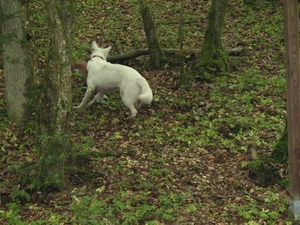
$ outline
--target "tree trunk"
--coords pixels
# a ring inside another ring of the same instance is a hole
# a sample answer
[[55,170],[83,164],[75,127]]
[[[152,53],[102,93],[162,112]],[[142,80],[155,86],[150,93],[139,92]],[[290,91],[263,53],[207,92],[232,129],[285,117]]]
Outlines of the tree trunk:
[[4,21],[2,25],[3,47],[2,55],[5,79],[5,94],[6,106],[9,118],[16,123],[21,123],[27,121],[30,115],[29,99],[31,88],[30,84],[31,70],[29,56],[28,58],[29,52],[28,41],[24,32],[24,28],[26,20],[24,10],[22,7],[21,0],[0,0],[1,8]]
[[181,0],[181,4],[179,17],[178,36],[179,49],[180,65],[180,82],[182,87],[184,87],[188,86],[189,83],[185,67],[185,58],[183,50],[184,40],[183,23],[184,17],[184,13],[185,1],[187,0]]
[[37,113],[37,146],[39,150],[40,157],[41,175],[40,179],[44,187],[48,187],[60,190],[66,189],[68,183],[66,175],[69,161],[72,151],[69,133],[69,112],[71,109],[71,82],[70,59],[71,15],[71,4],[72,0],[46,0],[46,10],[50,39],[49,53],[48,57],[46,70],[42,77],[40,86],[42,90],[39,105],[39,109]]
[[222,32],[225,16],[227,0],[212,0],[212,4],[209,12],[208,19],[208,23],[206,28],[204,41],[199,61],[195,64],[195,71],[202,73],[202,75],[214,73],[225,72],[229,72],[229,59],[227,51],[223,48],[222,43]]
[[166,60],[164,53],[161,48],[158,40],[156,34],[156,30],[154,22],[149,8],[147,4],[146,0],[139,0],[140,9],[144,26],[144,29],[146,34],[149,51],[150,59],[150,64],[152,68],[158,69],[162,67],[165,64]]

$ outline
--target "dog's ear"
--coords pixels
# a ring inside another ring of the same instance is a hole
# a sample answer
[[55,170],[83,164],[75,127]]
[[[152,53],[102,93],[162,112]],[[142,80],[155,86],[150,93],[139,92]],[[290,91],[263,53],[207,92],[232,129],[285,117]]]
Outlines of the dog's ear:
[[112,47],[110,46],[106,48],[105,47],[104,51],[106,55],[107,57],[108,55],[108,54]]
[[95,40],[94,42],[93,40],[92,44],[92,48],[93,50],[97,50],[99,48]]

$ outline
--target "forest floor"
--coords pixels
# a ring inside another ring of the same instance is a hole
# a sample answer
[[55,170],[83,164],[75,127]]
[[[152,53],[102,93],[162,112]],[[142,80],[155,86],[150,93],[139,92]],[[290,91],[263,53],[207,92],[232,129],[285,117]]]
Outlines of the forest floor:
[[[179,88],[179,63],[176,56],[168,56],[168,62],[163,70],[153,70],[148,67],[148,55],[123,62],[138,70],[148,81],[154,93],[154,101],[150,107],[141,108],[136,118],[130,119],[128,110],[122,103],[117,93],[108,96],[109,99],[82,110],[74,110],[71,114],[71,131],[73,146],[77,154],[82,155],[70,177],[72,182],[68,191],[61,193],[30,192],[30,182],[38,172],[33,170],[37,157],[34,141],[34,123],[23,128],[9,121],[5,109],[3,73],[0,69],[0,161],[0,224],[146,224],[150,225],[177,224],[294,224],[293,219],[289,211],[288,191],[278,185],[262,185],[256,180],[250,178],[247,164],[252,160],[248,148],[255,149],[259,157],[271,152],[284,129],[286,116],[284,35],[282,6],[278,3],[265,1],[254,8],[240,0],[228,2],[223,41],[226,50],[241,48],[249,52],[248,56],[230,57],[231,71],[208,82],[191,79],[189,88]],[[82,0],[77,2],[74,31],[74,58],[89,58],[92,39],[104,47],[112,45],[111,56],[147,47],[141,19],[136,1],[111,0],[99,1]],[[157,27],[157,32],[163,48],[178,48],[177,39],[180,1],[162,1],[154,0],[151,7]],[[188,0],[185,9],[184,28],[186,49],[201,49],[210,1]],[[47,55],[47,32],[44,15],[38,1],[32,1],[32,19],[40,54]],[[79,76],[74,76],[73,106],[79,104],[86,90]],[[197,58],[187,55],[187,72]],[[282,164],[281,175],[287,177],[287,166]]]

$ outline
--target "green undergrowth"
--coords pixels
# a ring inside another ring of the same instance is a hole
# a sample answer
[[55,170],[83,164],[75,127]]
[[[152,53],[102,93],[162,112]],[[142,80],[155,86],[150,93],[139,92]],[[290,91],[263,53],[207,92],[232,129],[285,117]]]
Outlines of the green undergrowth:
[[[38,159],[34,147],[34,128],[20,129],[9,121],[1,109],[5,109],[4,98],[0,100],[0,130],[2,137],[0,172],[6,177],[0,181],[1,196],[0,223],[11,224],[139,224],[157,225],[168,224],[202,224],[291,224],[286,191],[276,185],[262,187],[250,179],[248,164],[252,160],[249,148],[255,149],[259,160],[266,156],[270,156],[285,126],[285,90],[284,51],[282,39],[283,24],[281,8],[275,10],[272,3],[261,11],[249,8],[241,0],[229,2],[224,29],[224,48],[229,49],[240,47],[249,52],[248,56],[230,57],[231,73],[221,75],[207,82],[191,80],[189,89],[179,89],[178,78],[179,65],[170,57],[170,63],[162,71],[149,71],[146,67],[148,57],[142,57],[126,62],[146,77],[154,93],[154,99],[150,107],[141,107],[136,118],[129,118],[129,111],[120,100],[119,93],[115,93],[88,108],[71,111],[70,125],[73,145],[76,150],[75,160],[76,166],[70,174],[70,190],[64,193],[36,193],[30,189],[30,183],[36,172],[30,173],[30,169]],[[78,1],[74,33],[74,58],[89,58],[91,40],[97,40],[101,46],[113,45],[112,54],[127,53],[146,47],[137,1]],[[176,2],[152,1],[151,6],[158,25],[157,31],[163,48],[177,48],[178,10],[180,5]],[[184,27],[186,48],[201,49],[209,1],[193,1],[191,5],[187,5]],[[80,77],[74,75],[73,106],[79,105],[86,89],[80,85]],[[45,36],[43,13],[34,16],[37,36]],[[45,38],[37,38],[37,46],[43,46]],[[19,176],[25,179],[24,185],[20,185]],[[40,3],[36,3],[31,10],[37,10]],[[46,51],[41,47],[37,51]],[[287,176],[283,170],[281,176]]]
[[[191,215],[196,213],[203,205],[201,201],[193,200],[193,195],[191,190],[178,191],[176,186],[180,184],[181,177],[190,176],[191,170],[198,172],[192,175],[194,179],[199,179],[196,174],[205,173],[205,166],[194,162],[187,168],[175,169],[176,157],[180,157],[180,161],[188,164],[199,157],[200,161],[208,153],[217,157],[222,151],[228,151],[235,154],[250,154],[247,150],[249,144],[261,154],[260,150],[270,153],[285,124],[281,114],[285,106],[281,99],[270,95],[271,91],[280,94],[284,92],[284,76],[268,77],[256,70],[251,69],[243,74],[218,77],[214,82],[204,85],[210,90],[205,92],[205,97],[200,91],[191,93],[180,89],[173,91],[171,97],[168,87],[157,86],[155,93],[155,100],[153,107],[142,109],[135,120],[131,120],[117,93],[109,96],[109,100],[103,100],[90,108],[73,114],[84,113],[83,121],[74,121],[73,128],[85,135],[80,135],[80,139],[76,139],[78,151],[78,170],[74,171],[74,176],[82,177],[75,184],[91,183],[89,188],[84,188],[73,192],[67,201],[69,206],[65,211],[66,217],[53,213],[47,219],[35,221],[29,224],[41,224],[45,222],[51,224],[69,222],[73,224],[106,224],[108,220],[113,224],[138,224],[142,222],[146,224],[157,224],[159,220],[169,223],[180,220],[182,215]],[[250,221],[260,218],[275,221],[283,209],[270,207],[261,208],[258,202],[250,196],[248,202],[241,206],[232,204],[222,216],[226,217],[230,213],[236,213],[243,218]],[[24,224],[18,214],[18,205],[10,204],[7,211],[1,214],[9,224]],[[118,188],[112,193],[106,194],[106,179],[118,183]],[[202,185],[211,183],[209,175],[202,178]],[[219,174],[225,176],[226,170],[219,168]],[[101,132],[101,138],[92,138],[97,132]],[[101,131],[103,127],[110,127],[110,130]],[[93,130],[85,124],[94,124]],[[280,199],[276,199],[276,203],[285,205],[287,203],[279,203]],[[19,198],[23,197],[20,191]]]
[[279,140],[275,144],[271,154],[262,154],[259,159],[254,159],[247,164],[247,168],[249,169],[250,177],[257,181],[261,186],[266,186],[276,184],[284,188],[289,188],[289,181],[287,177],[282,177],[281,172],[288,167],[288,135],[286,126]]
[[[114,224],[138,224],[142,222],[144,224],[157,224],[158,221],[165,220],[173,223],[177,218],[173,216],[183,211],[195,211],[199,206],[189,204],[182,206],[182,204],[188,196],[178,193],[168,193],[159,190],[156,197],[160,204],[160,208],[148,200],[152,198],[150,191],[147,191],[147,187],[151,189],[151,184],[146,184],[145,192],[141,190],[136,196],[130,191],[123,190],[108,199],[104,202],[97,199],[97,195],[92,197],[86,196],[82,198],[77,198],[76,196],[72,196],[74,202],[70,209],[74,214],[72,219],[74,224],[100,224],[105,224],[104,221],[107,220]],[[101,187],[97,190],[101,193]]]
[[[112,169],[119,174],[126,174],[127,178],[121,179],[119,185],[121,190],[101,203],[94,199],[84,198],[83,202],[71,207],[75,216],[91,223],[92,219],[84,217],[80,214],[82,207],[87,208],[91,214],[99,208],[104,218],[114,221],[122,221],[122,224],[138,223],[142,221],[155,224],[155,220],[173,221],[180,220],[180,217],[176,216],[178,212],[190,213],[202,205],[196,201],[185,205],[183,196],[190,196],[189,192],[181,193],[174,193],[173,201],[169,195],[172,191],[172,186],[179,182],[179,176],[186,176],[190,173],[187,168],[183,168],[178,174],[174,174],[172,167],[172,157],[186,153],[195,154],[190,150],[194,149],[197,153],[193,158],[201,157],[209,150],[212,155],[218,156],[221,148],[232,153],[251,155],[248,151],[249,145],[257,150],[259,156],[271,153],[284,125],[283,112],[285,104],[280,97],[273,97],[270,93],[281,95],[285,89],[285,81],[282,75],[270,77],[255,69],[247,70],[243,75],[232,74],[228,76],[217,77],[213,83],[205,84],[209,90],[204,97],[201,91],[190,93],[180,89],[172,93],[171,97],[168,88],[157,86],[155,96],[154,109],[148,109],[142,110],[134,122],[129,125],[130,129],[125,127],[121,118],[112,118],[109,122],[103,118],[108,118],[105,107],[119,111],[122,118],[128,115],[117,96],[112,96],[116,104],[100,103],[101,107],[95,106],[104,113],[100,117],[93,115],[88,116],[88,121],[97,121],[100,130],[102,126],[120,126],[124,129],[113,130],[107,134],[106,141],[96,147],[97,151],[110,151],[109,156],[105,161],[118,162]],[[268,221],[275,221],[284,208],[279,208],[273,211],[272,207],[265,209],[258,206],[259,202],[251,198],[246,205],[233,207],[232,212],[236,212],[242,217],[250,221],[260,217]],[[135,157],[148,158],[147,168],[151,171],[145,172],[144,165]],[[170,186],[167,194],[159,187],[157,182]],[[205,169],[199,164],[194,164],[192,169],[200,172]],[[148,202],[153,198],[162,205],[153,205]],[[161,198],[172,203],[172,207],[168,209],[168,204],[164,205]],[[112,215],[118,215],[118,219],[112,220]],[[154,187],[157,193],[155,197],[152,196]],[[220,169],[219,174],[226,174],[224,170]],[[134,169],[143,174],[137,176]],[[144,112],[150,113],[150,117],[143,115]],[[188,163],[191,158],[181,159]],[[153,183],[153,178],[157,176],[157,181]],[[164,193],[165,197],[161,196],[160,192]],[[86,207],[91,203],[93,207]],[[138,187],[138,192],[133,186]],[[241,170],[244,162],[241,162]],[[94,204],[100,206],[94,208]],[[143,182],[137,181],[142,178]],[[99,158],[99,162],[104,160]]]

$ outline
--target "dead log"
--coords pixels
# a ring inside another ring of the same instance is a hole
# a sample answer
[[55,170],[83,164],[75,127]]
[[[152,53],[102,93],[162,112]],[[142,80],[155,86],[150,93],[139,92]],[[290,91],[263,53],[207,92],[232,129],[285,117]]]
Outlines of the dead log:
[[[108,56],[107,61],[114,63],[115,62],[122,62],[131,59],[136,58],[140,56],[147,55],[149,54],[149,50],[147,49],[138,49],[131,53],[121,54],[113,56]],[[244,49],[240,48],[237,48],[235,49],[228,50],[229,57],[230,56],[248,56],[251,54]],[[179,55],[179,49],[162,49],[165,54],[168,55]],[[200,49],[195,49],[193,50],[183,50],[183,54],[188,55],[188,54],[195,55],[199,55],[201,51]]]

